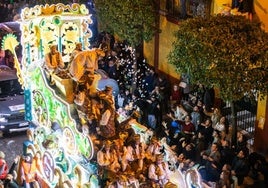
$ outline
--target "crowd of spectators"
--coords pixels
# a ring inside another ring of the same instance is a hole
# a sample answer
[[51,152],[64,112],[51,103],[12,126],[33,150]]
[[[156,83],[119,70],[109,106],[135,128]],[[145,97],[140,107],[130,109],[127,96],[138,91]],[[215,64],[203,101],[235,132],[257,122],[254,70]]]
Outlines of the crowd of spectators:
[[[143,61],[137,61],[144,69],[136,71],[132,68],[128,68],[129,62],[133,62],[132,52],[125,44],[118,43],[114,41],[111,35],[104,33],[101,42],[107,47],[106,56],[100,60],[100,68],[105,70],[109,76],[117,80],[120,87],[120,93],[115,98],[116,109],[119,115],[125,115],[136,121],[143,126],[149,136],[148,140],[143,139],[130,128],[128,120],[122,124],[117,124],[116,132],[115,136],[108,139],[104,139],[100,137],[93,139],[98,143],[96,148],[97,154],[95,158],[101,169],[101,177],[102,186],[115,186],[128,184],[126,179],[131,179],[130,184],[135,184],[140,183],[140,187],[164,187],[167,183],[174,169],[179,169],[182,173],[186,173],[190,169],[195,168],[200,173],[203,187],[229,187],[233,186],[238,187],[243,185],[244,179],[250,176],[255,176],[254,178],[258,179],[260,174],[267,178],[267,160],[256,152],[250,153],[248,146],[247,137],[239,131],[237,134],[237,142],[233,143],[231,139],[232,131],[232,127],[227,118],[221,114],[221,109],[215,106],[214,102],[215,94],[213,88],[207,88],[200,84],[190,88],[194,88],[188,92],[183,92],[188,82],[171,84],[169,80],[163,75],[158,74],[154,69]],[[126,78],[127,72],[136,72],[132,75],[139,75],[139,80],[137,80],[133,88],[133,82]],[[177,155],[175,165],[166,157],[170,150]],[[157,146],[156,150],[152,150],[152,145]],[[260,159],[256,161],[254,155],[257,155]],[[255,168],[258,163],[259,167]]]

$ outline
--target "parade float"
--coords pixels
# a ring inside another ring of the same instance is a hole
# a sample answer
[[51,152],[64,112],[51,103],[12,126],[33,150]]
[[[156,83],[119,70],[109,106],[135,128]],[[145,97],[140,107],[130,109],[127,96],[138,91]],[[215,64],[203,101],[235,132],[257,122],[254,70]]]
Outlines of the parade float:
[[[98,187],[97,169],[96,165],[90,161],[94,153],[93,145],[90,136],[82,133],[81,126],[85,116],[80,116],[78,111],[74,102],[75,97],[74,92],[73,80],[68,73],[67,69],[51,76],[56,85],[50,86],[47,78],[48,74],[44,69],[44,57],[49,51],[50,45],[56,45],[58,50],[61,54],[63,60],[67,68],[70,61],[70,56],[75,47],[76,43],[82,43],[84,51],[91,53],[89,38],[93,36],[90,28],[92,23],[91,15],[85,5],[73,4],[69,5],[59,4],[55,4],[37,5],[31,8],[25,8],[22,10],[20,23],[21,34],[21,38],[17,39],[12,33],[5,36],[2,42],[2,49],[9,50],[14,54],[15,67],[17,71],[17,76],[24,90],[25,106],[25,119],[31,122],[32,126],[27,132],[29,140],[24,143],[24,155],[30,153],[34,160],[37,155],[40,159],[38,163],[39,167],[39,175],[38,182],[40,187]],[[101,73],[94,73],[93,69],[93,86],[91,86],[91,92],[103,88],[98,88],[98,82],[94,83],[94,80],[99,80],[106,79],[105,82],[113,86],[115,93],[118,89],[114,80],[110,80]],[[20,44],[22,48],[22,57],[18,58],[16,54],[16,50]],[[18,169],[18,180],[21,184],[20,174],[22,170]],[[18,168],[22,168],[20,164]]]
[[[111,86],[113,95],[117,96],[119,89],[115,80],[108,78],[104,71],[98,69],[96,63],[103,52],[99,52],[99,49],[92,48],[89,40],[92,36],[91,27],[92,21],[90,12],[85,5],[75,4],[67,5],[61,4],[44,5],[40,5],[30,8],[25,8],[22,10],[20,23],[21,37],[19,40],[14,34],[9,34],[4,37],[2,43],[3,50],[10,50],[14,55],[14,61],[18,79],[24,90],[25,106],[25,119],[31,122],[31,126],[27,132],[28,140],[24,142],[23,149],[23,156],[18,167],[18,176],[17,181],[22,184],[22,177],[26,177],[24,168],[26,156],[31,155],[36,168],[33,170],[38,172],[30,172],[38,175],[33,179],[43,188],[63,187],[73,188],[80,187],[97,188],[100,184],[100,178],[98,172],[98,164],[92,159],[94,155],[94,145],[88,130],[83,131],[83,126],[90,118],[101,115],[97,113],[96,102],[102,101],[111,104],[112,102],[105,92],[105,88]],[[195,171],[188,171],[185,176],[180,170],[176,169],[177,156],[167,144],[163,138],[159,143],[165,151],[165,160],[168,161],[174,170],[169,181],[180,187],[186,187],[187,182],[191,182],[190,178]],[[45,55],[49,53],[50,49],[52,45],[56,46],[66,67],[59,72],[51,74],[44,68]],[[142,125],[132,118],[119,113],[118,110],[116,119],[118,123],[122,124],[126,123],[134,129],[135,133],[141,135],[141,141],[148,143],[153,133],[146,126]],[[88,97],[81,98],[85,93],[75,91],[78,84],[84,80],[82,74],[70,73],[69,68],[75,65],[87,67],[87,71],[89,81],[84,86]],[[71,60],[71,56],[76,47],[77,43],[81,43],[84,51]],[[19,45],[22,49],[22,57],[17,57],[16,52]],[[100,131],[109,133],[105,129]],[[106,134],[102,136],[109,138]],[[196,179],[200,180],[200,176]]]

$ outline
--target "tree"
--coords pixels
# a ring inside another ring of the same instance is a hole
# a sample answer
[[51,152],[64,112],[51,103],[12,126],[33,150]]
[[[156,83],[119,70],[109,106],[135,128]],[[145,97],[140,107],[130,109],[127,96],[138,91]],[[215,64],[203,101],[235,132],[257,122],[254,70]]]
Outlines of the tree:
[[261,27],[261,23],[250,21],[241,16],[226,16],[218,15],[207,18],[197,18],[189,19],[181,23],[178,30],[175,34],[176,39],[173,44],[173,48],[168,56],[168,61],[176,67],[177,72],[189,74],[191,83],[201,83],[207,86],[214,86],[220,89],[220,95],[223,100],[231,102],[233,134],[233,142],[236,142],[237,123],[236,122],[236,110],[233,103],[245,96],[251,97],[255,97],[260,93],[265,96],[268,92],[268,35]]
[[149,41],[152,39],[156,32],[159,32],[158,21],[159,16],[157,11],[159,4],[159,0],[116,0],[112,1],[102,0],[95,0],[95,5],[96,13],[99,25],[99,30],[107,32],[114,35],[118,37],[120,41],[125,41],[131,48],[131,58],[133,59],[132,66],[133,69],[131,75],[132,84],[131,85],[132,89],[135,90],[137,86],[138,79],[137,74],[137,67],[139,66],[137,61],[136,54],[140,54],[143,52],[142,45],[144,41]]
[[102,0],[95,0],[95,6],[98,20],[100,24],[100,30],[109,32],[118,36],[121,41],[126,40],[134,47],[141,44],[143,41],[147,41],[151,40],[155,33],[158,32],[157,21],[157,4],[152,0],[116,0],[112,1]]

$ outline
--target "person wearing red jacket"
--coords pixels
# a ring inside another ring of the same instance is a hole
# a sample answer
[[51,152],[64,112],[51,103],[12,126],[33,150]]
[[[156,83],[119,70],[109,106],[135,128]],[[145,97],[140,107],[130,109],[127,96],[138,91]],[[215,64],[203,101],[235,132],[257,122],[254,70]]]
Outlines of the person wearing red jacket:
[[4,152],[0,151],[0,180],[5,180],[6,177],[8,173],[8,166],[5,160],[5,156]]

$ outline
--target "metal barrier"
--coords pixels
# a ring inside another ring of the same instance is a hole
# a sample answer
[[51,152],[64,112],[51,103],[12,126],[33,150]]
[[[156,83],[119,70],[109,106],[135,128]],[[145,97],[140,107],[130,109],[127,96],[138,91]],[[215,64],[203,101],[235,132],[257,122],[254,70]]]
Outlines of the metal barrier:
[[[246,102],[240,101],[236,103],[235,102],[235,107],[237,110],[237,124],[238,130],[241,130],[249,139],[250,140],[254,138],[255,125],[256,117],[257,106],[256,105],[251,103],[252,102]],[[227,117],[228,121],[231,122],[231,110],[230,103],[226,103],[225,107],[222,110],[222,114]]]

